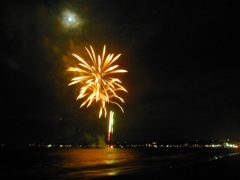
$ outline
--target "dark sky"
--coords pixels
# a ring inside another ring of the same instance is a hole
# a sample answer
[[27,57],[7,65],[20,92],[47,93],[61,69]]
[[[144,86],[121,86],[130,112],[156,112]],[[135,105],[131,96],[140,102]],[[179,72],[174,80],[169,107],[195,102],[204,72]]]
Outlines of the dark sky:
[[[119,78],[128,91],[120,96],[126,101],[123,105],[124,113],[117,107],[110,105],[109,108],[115,112],[114,141],[151,141],[174,140],[217,139],[240,139],[239,72],[239,33],[237,13],[238,6],[227,1],[193,1],[189,4],[181,1],[137,0],[71,0],[67,1],[53,0],[26,1],[20,0],[2,0],[1,5],[1,80],[0,98],[1,104],[1,110],[0,143],[19,142],[71,143],[90,142],[98,142],[106,139],[108,124],[108,118],[98,118],[98,108],[95,103],[88,108],[84,107],[79,108],[82,100],[75,101],[80,85],[68,86],[73,76],[71,72],[66,71],[69,66],[76,66],[76,60],[71,56],[72,52],[84,56],[84,47],[92,45],[96,51],[101,52],[105,43],[107,47],[107,53],[121,54],[118,63],[122,69],[127,69],[128,73],[120,74]],[[80,23],[75,26],[69,26],[63,23],[66,19],[64,12],[74,12]]]

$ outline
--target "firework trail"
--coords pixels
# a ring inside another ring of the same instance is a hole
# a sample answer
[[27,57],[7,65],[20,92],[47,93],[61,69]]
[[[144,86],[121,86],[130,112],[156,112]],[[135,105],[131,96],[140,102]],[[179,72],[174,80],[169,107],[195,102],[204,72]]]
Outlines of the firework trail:
[[89,50],[86,46],[85,48],[89,56],[91,64],[89,64],[81,57],[74,53],[72,54],[79,62],[79,67],[68,67],[67,71],[79,72],[79,76],[72,79],[68,86],[75,84],[80,83],[81,85],[80,91],[77,100],[79,99],[86,98],[81,105],[80,108],[85,105],[88,107],[95,101],[95,102],[100,104],[99,117],[100,118],[104,112],[106,118],[107,112],[106,103],[116,104],[124,113],[123,109],[117,101],[124,103],[124,101],[121,97],[117,95],[117,91],[123,91],[128,92],[121,84],[122,82],[117,78],[112,77],[111,75],[119,73],[124,73],[128,71],[121,69],[117,69],[119,65],[113,65],[114,62],[119,58],[121,54],[116,55],[112,54],[105,55],[106,51],[106,47],[104,44],[102,55],[96,55],[91,45]]
[[113,141],[113,136],[112,138],[113,134],[113,130],[114,116],[114,112],[112,111],[110,111],[109,122],[108,138],[108,142],[110,145],[111,141],[112,139]]

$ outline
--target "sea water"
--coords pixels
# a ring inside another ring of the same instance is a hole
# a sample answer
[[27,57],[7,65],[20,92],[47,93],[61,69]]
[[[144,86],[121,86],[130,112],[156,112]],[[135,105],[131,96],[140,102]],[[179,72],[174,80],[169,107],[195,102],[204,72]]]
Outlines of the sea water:
[[230,149],[222,148],[121,148],[44,148],[22,148],[4,149],[4,148],[0,150],[0,179],[16,178],[43,179],[66,179],[70,178],[79,179],[87,179],[121,175],[142,172],[146,172],[154,170],[162,171],[166,168],[214,160],[238,153]]

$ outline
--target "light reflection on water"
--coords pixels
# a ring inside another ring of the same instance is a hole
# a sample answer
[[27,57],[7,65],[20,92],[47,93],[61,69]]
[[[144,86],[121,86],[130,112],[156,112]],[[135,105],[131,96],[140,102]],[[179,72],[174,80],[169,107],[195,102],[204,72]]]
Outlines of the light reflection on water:
[[206,161],[211,161],[220,159],[225,157],[239,154],[239,151],[235,152],[227,149],[211,149],[191,148],[187,149],[183,148],[150,149],[132,148],[127,149],[109,148],[101,148],[97,149],[93,148],[75,148],[51,148],[47,149],[30,149],[14,150],[2,149],[0,155],[0,179],[9,178],[16,178],[23,177],[33,179],[41,178],[44,179],[50,179],[54,178],[61,179],[69,178],[82,179],[88,179],[93,178],[113,176],[125,174],[132,174],[138,172],[148,172],[152,170],[156,170],[159,172],[163,172],[165,168],[176,167],[184,165],[189,165]]
[[233,154],[231,153],[218,151],[208,152],[191,150],[183,151],[176,150],[172,151],[159,150],[151,149],[146,150],[130,149],[102,148],[104,149],[73,149],[55,152],[53,155],[61,157],[61,159],[56,165],[58,168],[67,170],[64,175],[66,177],[82,177],[86,178],[108,176],[112,176],[129,173],[152,170],[153,169],[157,169],[161,171],[167,167],[173,167],[202,162],[216,160]]
[[102,149],[80,149],[61,151],[53,154],[57,156],[61,156],[61,161],[57,165],[57,166],[65,169],[69,169],[70,172],[65,175],[73,177],[85,176],[84,177],[90,176],[94,177],[99,176],[108,176],[117,175],[121,173],[140,168],[141,164],[137,165],[137,161],[140,157],[140,152],[129,149],[127,150],[112,148],[104,148]]

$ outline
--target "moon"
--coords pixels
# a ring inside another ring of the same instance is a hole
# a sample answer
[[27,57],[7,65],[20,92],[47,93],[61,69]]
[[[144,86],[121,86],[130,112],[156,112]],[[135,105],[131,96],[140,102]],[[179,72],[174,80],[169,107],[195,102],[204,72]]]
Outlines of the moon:
[[78,27],[80,25],[84,22],[82,20],[74,11],[68,10],[64,10],[63,12],[62,10],[61,19],[62,24],[65,28],[69,28],[69,29]]

